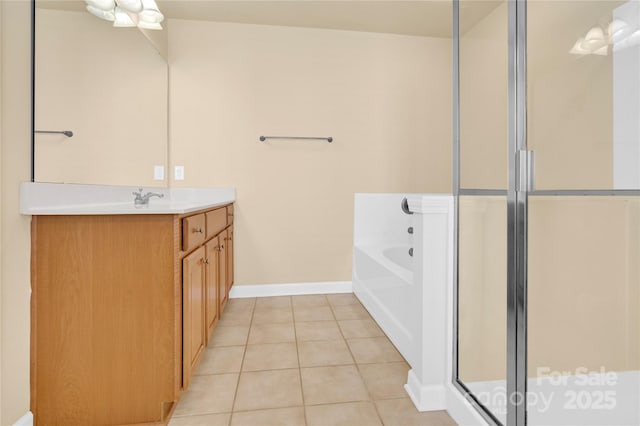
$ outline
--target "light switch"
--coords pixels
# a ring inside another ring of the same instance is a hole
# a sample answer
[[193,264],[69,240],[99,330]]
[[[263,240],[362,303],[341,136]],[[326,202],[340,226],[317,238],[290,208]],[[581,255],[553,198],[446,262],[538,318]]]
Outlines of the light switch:
[[164,166],[162,165],[154,165],[154,180],[160,180],[160,181],[164,180]]
[[174,178],[176,181],[180,180],[184,180],[184,166],[175,166],[174,171]]

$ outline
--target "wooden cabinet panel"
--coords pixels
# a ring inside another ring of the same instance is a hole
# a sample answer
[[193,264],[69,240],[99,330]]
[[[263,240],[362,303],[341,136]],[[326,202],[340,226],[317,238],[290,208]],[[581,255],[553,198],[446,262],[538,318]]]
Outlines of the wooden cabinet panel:
[[205,223],[205,214],[198,214],[196,215],[187,217],[182,220],[182,245],[184,251],[188,251],[196,247],[205,241],[206,224]]
[[183,259],[183,359],[183,385],[185,389],[188,387],[191,375],[197,366],[205,347],[205,248],[201,247]]
[[32,217],[31,380],[31,407],[37,425],[84,425],[95,424],[114,425],[162,421],[168,410],[162,410],[177,400],[174,367],[176,362],[173,342],[176,324],[180,324],[179,310],[174,303],[173,259],[179,247],[174,247],[174,217],[165,215],[143,217],[139,215],[117,216],[36,216]]
[[218,237],[212,239],[205,245],[206,293],[206,311],[207,343],[209,342],[211,335],[219,317],[218,313],[219,307],[219,249],[220,251]]
[[223,207],[218,209],[213,210],[206,213],[206,233],[207,239],[212,237],[216,235],[221,231],[227,226],[227,220],[226,209],[227,208]]
[[226,206],[227,212],[227,218],[228,216],[227,222],[229,225],[234,223],[234,206],[233,204]]
[[227,261],[226,277],[227,293],[228,293],[233,285],[234,281],[234,229],[233,225],[228,228],[227,233],[228,234],[226,247],[227,253],[226,257]]
[[186,388],[227,301],[229,289],[233,282],[233,226],[206,240],[209,213],[218,212],[211,216],[212,230],[229,220],[230,206],[182,217],[178,215],[115,215],[37,216],[32,217],[31,382],[31,408],[37,425],[82,425],[167,424],[168,415]]
[[219,299],[220,307],[219,311],[221,315],[223,311],[228,299],[228,289],[226,285],[227,267],[227,249],[226,245],[227,231],[226,229],[225,231],[221,232],[218,238],[220,242],[219,261]]

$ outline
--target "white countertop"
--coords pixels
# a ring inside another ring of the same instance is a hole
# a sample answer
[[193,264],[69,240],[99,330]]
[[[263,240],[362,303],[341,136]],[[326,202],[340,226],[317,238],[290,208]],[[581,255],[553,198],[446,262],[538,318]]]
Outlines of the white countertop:
[[26,182],[21,184],[20,193],[20,213],[24,215],[112,215],[135,214],[184,214],[205,209],[213,208],[234,202],[236,198],[235,188],[144,188],[144,193],[151,192],[163,194],[163,198],[152,197],[147,206],[135,207],[133,192],[138,191],[140,187],[128,186],[117,186]]

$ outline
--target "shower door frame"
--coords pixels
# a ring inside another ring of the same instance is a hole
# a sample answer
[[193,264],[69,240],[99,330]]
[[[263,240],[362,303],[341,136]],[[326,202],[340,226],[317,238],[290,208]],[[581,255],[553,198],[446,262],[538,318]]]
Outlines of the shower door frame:
[[508,116],[509,184],[507,190],[460,189],[460,10],[459,0],[453,0],[453,156],[454,233],[455,251],[453,321],[454,335],[452,380],[454,387],[458,389],[488,423],[497,425],[502,423],[484,406],[458,377],[458,346],[459,284],[458,280],[459,220],[459,195],[506,195],[507,199],[507,307],[507,340],[506,344],[507,354],[507,426],[526,426],[527,358],[527,201],[532,163],[526,162],[526,103],[526,0],[508,0]]

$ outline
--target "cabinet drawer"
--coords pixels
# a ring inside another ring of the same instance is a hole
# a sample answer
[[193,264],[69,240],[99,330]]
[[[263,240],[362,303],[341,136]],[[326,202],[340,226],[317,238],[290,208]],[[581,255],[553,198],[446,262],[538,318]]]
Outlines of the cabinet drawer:
[[206,235],[207,239],[212,237],[216,235],[221,231],[227,226],[227,215],[225,207],[210,211],[206,213]]
[[183,251],[187,251],[195,247],[204,242],[205,238],[205,214],[199,214],[182,219],[182,247]]
[[233,204],[226,206],[227,215],[228,221],[227,219],[227,224],[231,225],[234,221],[234,206]]

